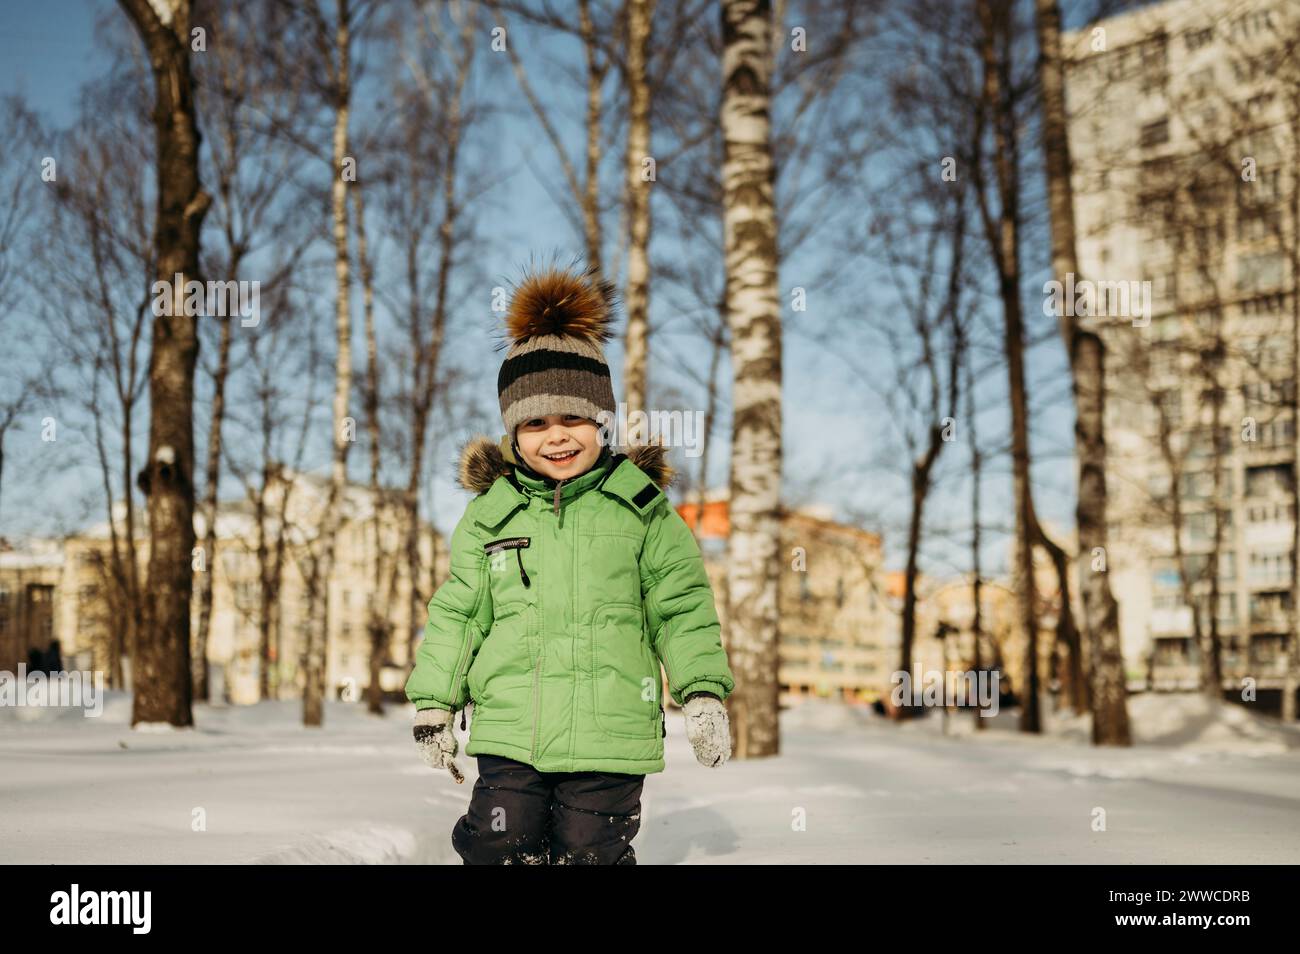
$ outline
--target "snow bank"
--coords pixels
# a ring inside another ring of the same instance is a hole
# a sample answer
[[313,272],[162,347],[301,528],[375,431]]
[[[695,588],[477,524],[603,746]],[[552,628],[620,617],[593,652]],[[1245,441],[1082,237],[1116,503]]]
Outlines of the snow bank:
[[[1251,711],[1248,704],[1225,702],[1216,704],[1199,693],[1147,693],[1131,696],[1127,702],[1134,744],[1199,753],[1230,753],[1249,756],[1277,755],[1300,750],[1300,724],[1283,724],[1277,718]],[[1090,719],[1087,715],[1053,719],[1047,730],[1055,737],[1090,743]]]

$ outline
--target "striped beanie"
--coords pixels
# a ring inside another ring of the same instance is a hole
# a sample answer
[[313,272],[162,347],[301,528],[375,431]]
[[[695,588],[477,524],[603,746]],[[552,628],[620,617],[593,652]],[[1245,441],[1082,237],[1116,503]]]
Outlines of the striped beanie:
[[616,411],[609,367],[605,360],[602,345],[612,337],[614,283],[601,279],[594,265],[580,272],[553,266],[526,274],[513,292],[506,316],[506,331],[511,342],[498,376],[499,401],[505,428],[512,442],[518,425],[533,418],[553,414],[574,414],[598,421],[602,410],[612,417]]

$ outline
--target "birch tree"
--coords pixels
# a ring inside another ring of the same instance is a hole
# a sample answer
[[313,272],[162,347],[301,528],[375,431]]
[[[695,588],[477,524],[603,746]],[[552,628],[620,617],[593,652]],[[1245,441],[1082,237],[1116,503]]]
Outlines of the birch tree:
[[[1075,439],[1078,474],[1076,517],[1078,540],[1076,566],[1091,660],[1089,673],[1093,744],[1127,745],[1131,743],[1126,701],[1127,694],[1118,625],[1118,607],[1110,589],[1104,560],[1108,548],[1105,422],[1106,379],[1104,342],[1098,330],[1065,309],[1058,319],[1070,361],[1076,414]],[[1042,106],[1041,133],[1049,200],[1053,277],[1063,283],[1069,273],[1079,279],[1075,240],[1074,209],[1060,33],[1061,18],[1057,0],[1036,0],[1035,20],[1039,51],[1038,71]]]
[[769,0],[722,0],[723,71],[721,121],[723,138],[722,181],[725,268],[727,276],[726,310],[731,333],[732,392],[732,438],[729,505],[728,580],[729,606],[727,648],[737,685],[728,699],[733,748],[738,759],[777,755],[779,748],[777,660],[781,454],[781,322],[778,285],[777,226],[771,134],[772,11]]

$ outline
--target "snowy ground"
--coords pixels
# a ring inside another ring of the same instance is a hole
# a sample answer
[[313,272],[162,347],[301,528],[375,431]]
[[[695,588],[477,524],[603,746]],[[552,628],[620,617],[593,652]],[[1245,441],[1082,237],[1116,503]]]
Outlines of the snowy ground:
[[[1300,861],[1300,731],[1233,706],[1212,717],[1199,696],[1135,696],[1129,705],[1139,743],[1129,750],[1092,749],[1085,721],[1060,722],[1039,738],[1014,732],[1015,712],[1003,712],[987,732],[971,733],[968,717],[951,720],[947,736],[939,713],[900,727],[865,711],[819,701],[782,713],[782,755],[708,770],[694,762],[678,711],[669,711],[667,770],[646,779],[641,830],[634,843],[640,863],[909,862],[1023,863],[1295,863]],[[129,697],[109,693],[102,718],[86,719],[79,710],[0,707],[0,863],[461,863],[450,847],[449,831],[467,803],[476,770],[473,758],[461,756],[465,785],[422,765],[409,738],[410,707],[395,708],[381,721],[354,705],[330,704],[323,731],[301,728],[297,703],[270,703],[252,707],[197,707],[195,730],[151,732],[129,729]],[[1106,831],[1093,830],[1096,810],[1104,810]]]

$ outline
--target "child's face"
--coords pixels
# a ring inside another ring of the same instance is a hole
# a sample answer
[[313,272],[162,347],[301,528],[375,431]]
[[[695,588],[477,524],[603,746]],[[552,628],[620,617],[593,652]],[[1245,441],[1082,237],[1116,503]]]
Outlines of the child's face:
[[[601,450],[598,427],[593,420],[579,416],[554,414],[528,420],[520,424],[516,431],[516,442],[527,464],[535,471],[553,479],[570,478],[587,472],[594,464]],[[546,455],[561,455],[565,452],[573,452],[570,456],[552,459]]]

